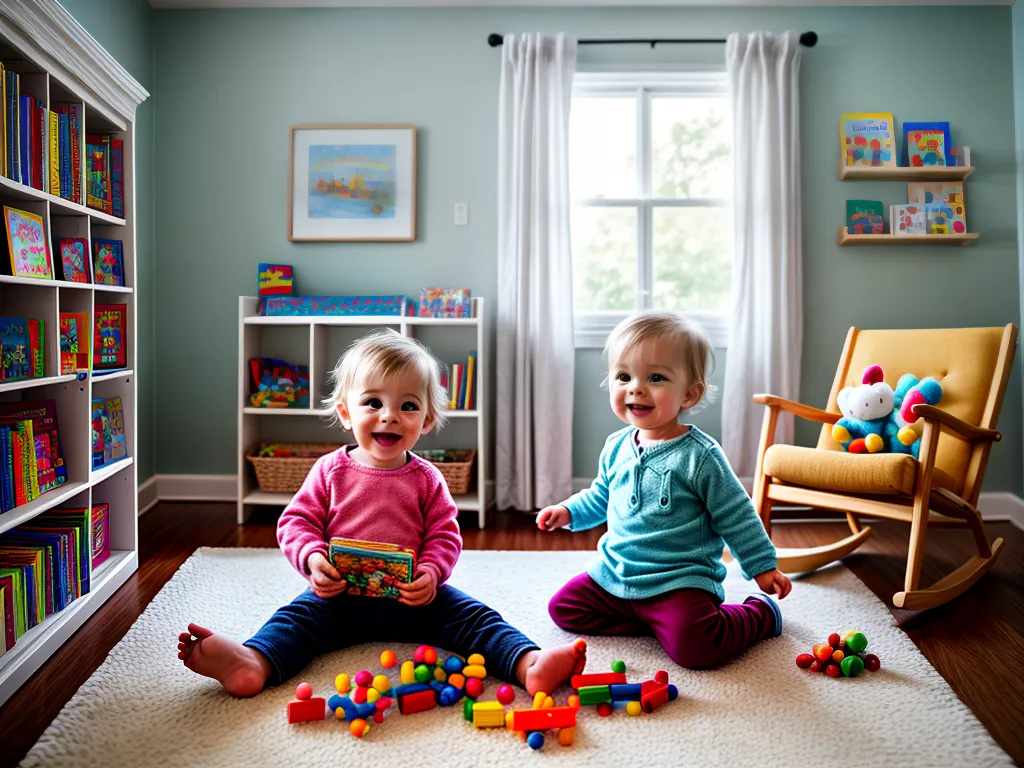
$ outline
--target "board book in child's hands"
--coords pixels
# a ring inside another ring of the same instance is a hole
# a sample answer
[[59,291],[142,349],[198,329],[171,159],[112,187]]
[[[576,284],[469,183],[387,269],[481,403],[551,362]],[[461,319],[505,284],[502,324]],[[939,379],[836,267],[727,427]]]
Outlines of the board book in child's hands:
[[347,583],[346,594],[374,597],[399,597],[398,584],[412,582],[415,568],[415,552],[393,544],[342,538],[332,538],[330,542],[330,560]]

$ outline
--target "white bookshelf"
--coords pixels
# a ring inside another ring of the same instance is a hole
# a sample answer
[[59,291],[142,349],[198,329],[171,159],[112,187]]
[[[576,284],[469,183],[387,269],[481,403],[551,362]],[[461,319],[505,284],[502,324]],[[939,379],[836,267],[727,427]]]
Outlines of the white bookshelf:
[[[49,109],[52,104],[78,103],[83,110],[82,151],[86,132],[110,133],[123,140],[124,219],[111,216],[0,176],[0,204],[42,215],[49,238],[74,236],[88,239],[106,237],[122,241],[126,287],[112,287],[15,277],[0,273],[0,315],[45,319],[45,378],[0,383],[0,402],[55,400],[62,456],[67,470],[67,482],[30,502],[0,515],[0,534],[17,528],[50,509],[109,503],[111,556],[92,573],[90,591],[21,636],[12,649],[0,656],[0,704],[4,703],[138,569],[137,468],[134,458],[137,445],[136,318],[135,141],[135,108],[150,95],[54,0],[20,0],[16,3],[0,3],[0,62],[22,75],[21,92],[42,99]],[[59,375],[59,315],[61,311],[87,312],[92,321],[96,304],[126,304],[127,369],[79,375]],[[91,457],[91,401],[94,396],[122,398],[128,459],[93,471]],[[5,244],[1,256],[5,273],[11,271]],[[59,274],[59,253],[54,253],[54,273]],[[81,185],[85,190],[83,157]]]
[[[440,358],[449,364],[463,358],[473,349],[477,350],[475,391],[476,409],[446,411],[449,420],[444,430],[422,437],[416,448],[476,448],[476,463],[469,493],[454,496],[460,512],[477,512],[479,527],[483,530],[491,500],[485,474],[488,462],[487,420],[489,388],[484,299],[473,298],[471,317],[458,319],[424,318],[408,316],[329,316],[265,317],[258,315],[258,297],[239,297],[238,418],[238,470],[237,523],[244,524],[256,506],[284,507],[292,499],[290,494],[260,492],[254,472],[245,457],[249,449],[260,442],[306,442],[343,443],[351,440],[351,434],[328,425],[327,415],[319,406],[327,394],[328,378],[346,344],[374,328],[391,327],[408,336],[418,338]],[[267,357],[309,367],[311,409],[254,408],[250,403],[249,359]],[[457,354],[446,355],[440,350],[458,350]],[[446,441],[450,434],[456,445]]]

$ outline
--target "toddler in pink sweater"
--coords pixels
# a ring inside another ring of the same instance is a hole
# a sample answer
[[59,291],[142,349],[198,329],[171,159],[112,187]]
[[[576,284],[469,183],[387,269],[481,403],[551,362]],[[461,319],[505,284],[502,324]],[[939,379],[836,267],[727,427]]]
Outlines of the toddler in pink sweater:
[[[309,583],[309,588],[275,613],[253,637],[241,643],[192,623],[179,635],[178,656],[193,672],[218,680],[229,694],[246,698],[290,679],[320,654],[357,644],[375,642],[428,644],[461,654],[483,653],[489,670],[500,678],[523,685],[529,693],[550,692],[584,668],[586,647],[583,641],[543,651],[491,608],[446,583],[462,549],[456,506],[438,469],[411,452],[420,435],[443,424],[446,404],[435,359],[416,341],[391,330],[370,334],[352,345],[333,372],[334,391],[326,403],[356,441],[318,460],[279,520],[277,534],[282,552]],[[346,595],[346,584],[328,558],[328,542],[333,536],[391,543],[417,551],[414,581],[399,586],[399,599]]]

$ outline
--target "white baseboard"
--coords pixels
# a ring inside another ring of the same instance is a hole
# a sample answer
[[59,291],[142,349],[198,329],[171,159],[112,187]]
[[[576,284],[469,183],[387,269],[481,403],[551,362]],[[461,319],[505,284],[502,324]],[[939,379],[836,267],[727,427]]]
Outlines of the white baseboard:
[[[983,519],[987,521],[1008,521],[1024,531],[1024,499],[1010,492],[982,492],[980,496],[978,505],[982,513]],[[578,492],[590,486],[594,478],[573,477],[573,493]],[[741,482],[749,492],[753,483],[752,478],[741,478]],[[808,509],[803,507],[779,505],[782,509]],[[809,522],[811,521],[789,520],[786,522]]]
[[138,495],[138,502],[139,516],[144,514],[159,502],[158,491],[158,480],[156,475],[152,475],[139,486]]

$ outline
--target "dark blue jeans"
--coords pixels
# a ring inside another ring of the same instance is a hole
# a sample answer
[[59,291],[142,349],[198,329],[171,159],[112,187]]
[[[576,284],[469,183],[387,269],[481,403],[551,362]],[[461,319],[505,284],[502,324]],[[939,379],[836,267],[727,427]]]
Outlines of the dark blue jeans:
[[483,654],[490,675],[515,683],[515,668],[522,655],[539,647],[491,608],[453,587],[442,584],[431,604],[415,607],[402,604],[395,599],[342,595],[327,599],[318,598],[308,589],[291,603],[279,609],[245,645],[261,652],[267,657],[273,670],[267,685],[279,685],[297,674],[319,655],[363,643],[409,643],[430,645],[465,657],[473,653]]

